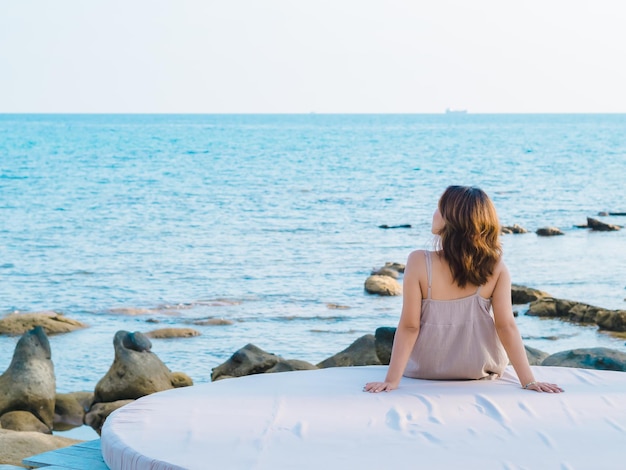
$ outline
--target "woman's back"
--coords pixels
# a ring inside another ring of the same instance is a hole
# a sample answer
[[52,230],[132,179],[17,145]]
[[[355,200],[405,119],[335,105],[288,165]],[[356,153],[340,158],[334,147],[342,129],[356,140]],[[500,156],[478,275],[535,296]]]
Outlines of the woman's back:
[[419,285],[422,292],[422,300],[420,326],[420,334],[410,355],[404,374],[409,377],[428,379],[477,379],[497,377],[502,374],[508,362],[508,358],[498,338],[491,309],[491,299],[484,296],[492,291],[496,281],[490,278],[485,286],[466,286],[462,289],[453,281],[451,273],[444,260],[433,253],[425,251],[426,280]]

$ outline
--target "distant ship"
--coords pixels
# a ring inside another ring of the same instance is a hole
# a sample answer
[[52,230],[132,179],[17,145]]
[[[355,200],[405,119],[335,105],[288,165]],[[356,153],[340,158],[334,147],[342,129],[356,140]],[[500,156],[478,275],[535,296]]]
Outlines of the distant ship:
[[458,110],[447,108],[446,107],[445,114],[467,114],[467,110]]

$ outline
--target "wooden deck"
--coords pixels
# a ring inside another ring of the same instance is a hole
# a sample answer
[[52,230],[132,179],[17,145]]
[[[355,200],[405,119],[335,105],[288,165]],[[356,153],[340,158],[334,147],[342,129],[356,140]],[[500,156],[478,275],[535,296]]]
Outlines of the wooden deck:
[[30,457],[23,459],[22,463],[27,466],[47,470],[109,470],[102,457],[100,445],[100,438],[95,440],[88,441],[51,451],[46,452]]

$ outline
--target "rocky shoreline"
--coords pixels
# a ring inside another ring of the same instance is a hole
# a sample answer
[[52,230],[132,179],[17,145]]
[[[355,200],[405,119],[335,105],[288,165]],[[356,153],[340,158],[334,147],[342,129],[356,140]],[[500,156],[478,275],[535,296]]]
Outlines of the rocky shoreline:
[[[86,326],[55,312],[43,312],[38,314],[9,314],[0,320],[0,334],[21,335],[8,368],[0,378],[0,464],[21,465],[21,460],[34,454],[74,444],[79,441],[53,435],[53,431],[62,431],[86,425],[99,433],[106,418],[115,410],[143,396],[160,391],[193,385],[191,378],[183,372],[172,372],[151,350],[150,337],[192,337],[198,332],[189,328],[168,328],[145,333],[119,330],[113,337],[115,357],[110,369],[98,382],[93,391],[78,391],[58,395],[48,335],[67,333]],[[227,361],[213,368],[211,377],[213,381],[254,374],[337,367],[385,365],[389,363],[395,328],[384,326],[357,339],[345,349],[316,364],[297,358],[286,359],[261,349],[253,344],[247,344],[235,352]],[[583,324],[596,324],[599,329],[626,336],[626,311],[604,309],[586,304],[555,298],[539,290],[513,285],[512,300],[515,305],[528,305],[527,315],[550,317]],[[532,365],[558,366],[621,371],[626,371],[626,353],[608,348],[580,348],[551,354],[526,346],[527,357]],[[383,268],[373,271],[372,276],[397,281],[404,267],[397,263],[388,263]]]

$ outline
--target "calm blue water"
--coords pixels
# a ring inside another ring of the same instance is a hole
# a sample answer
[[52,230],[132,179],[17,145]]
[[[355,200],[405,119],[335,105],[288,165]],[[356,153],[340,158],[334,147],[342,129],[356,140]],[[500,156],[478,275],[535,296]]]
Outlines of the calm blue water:
[[[0,312],[55,310],[90,324],[90,329],[51,338],[59,392],[93,388],[113,360],[112,338],[116,330],[144,331],[163,326],[189,326],[191,320],[211,317],[231,320],[233,325],[195,326],[203,336],[187,339],[153,341],[153,349],[171,369],[186,371],[197,382],[208,382],[211,369],[249,341],[276,354],[315,363],[347,347],[353,340],[382,326],[396,326],[402,299],[367,296],[362,289],[370,270],[389,261],[404,262],[411,249],[431,247],[430,220],[439,195],[450,183],[482,186],[493,197],[503,224],[519,223],[531,231],[544,226],[559,226],[566,236],[540,239],[534,233],[504,236],[505,257],[515,283],[541,288],[556,296],[614,309],[626,307],[626,232],[594,233],[573,227],[601,211],[626,211],[626,115],[95,115],[0,115]],[[607,346],[626,350],[624,342],[586,328],[555,321],[543,321],[521,315],[518,322],[528,344],[552,352],[576,347]],[[0,370],[7,368],[17,338],[0,337]],[[411,229],[381,230],[380,225],[413,224]],[[603,217],[606,221],[626,225],[626,217]],[[326,304],[339,304],[350,309],[331,309]]]

